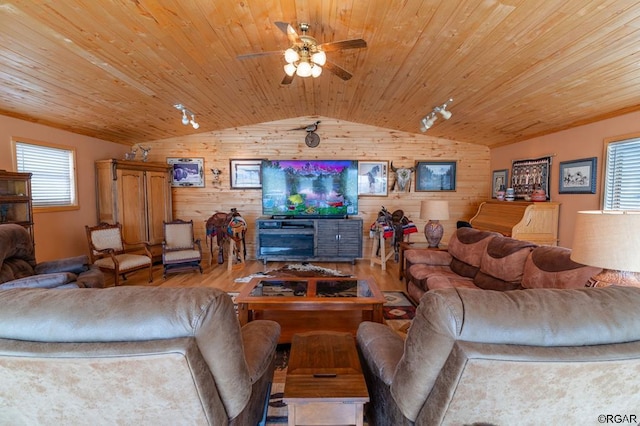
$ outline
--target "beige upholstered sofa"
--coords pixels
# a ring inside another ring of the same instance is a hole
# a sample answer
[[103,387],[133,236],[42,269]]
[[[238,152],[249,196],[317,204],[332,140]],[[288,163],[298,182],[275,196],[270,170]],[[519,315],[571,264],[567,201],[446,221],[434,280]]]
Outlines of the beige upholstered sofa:
[[480,424],[503,425],[569,425],[606,423],[599,415],[620,416],[636,415],[628,424],[638,424],[640,418],[640,287],[610,287],[579,289],[543,289],[504,291],[481,291],[464,288],[451,288],[427,292],[422,299],[405,340],[387,326],[366,321],[359,326],[357,340],[370,395],[367,416],[370,425],[463,425]]
[[0,291],[0,424],[25,425],[44,424],[211,425],[255,425],[261,420],[273,374],[275,352],[280,330],[279,324],[271,321],[254,321],[240,328],[230,296],[220,290],[209,288],[118,287],[105,289],[13,289]]
[[591,277],[602,270],[574,262],[570,259],[571,249],[553,246],[539,246],[533,243],[506,237],[494,232],[477,230],[472,228],[460,228],[452,235],[446,250],[412,249],[405,251],[405,276],[408,294],[417,303],[426,291],[430,290],[455,287],[503,291],[517,289],[546,288],[578,288],[585,287]]

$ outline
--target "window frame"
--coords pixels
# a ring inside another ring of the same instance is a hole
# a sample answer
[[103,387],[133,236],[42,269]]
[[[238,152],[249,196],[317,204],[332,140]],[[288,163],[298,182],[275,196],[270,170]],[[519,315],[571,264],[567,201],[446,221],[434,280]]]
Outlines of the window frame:
[[[77,151],[75,147],[71,146],[41,141],[20,137],[12,137],[12,154],[15,171],[21,171],[18,169],[17,148],[18,144],[32,145],[47,148],[68,151],[72,157],[71,166],[71,176],[70,189],[72,192],[72,203],[65,205],[52,205],[42,206],[36,205],[33,201],[34,186],[33,183],[33,175],[31,188],[32,194],[32,207],[34,212],[50,212],[76,210],[80,209],[78,191]],[[32,171],[24,170],[27,172],[33,173]]]
[[607,208],[609,204],[607,198],[609,194],[609,147],[616,144],[622,144],[626,142],[632,143],[630,142],[640,143],[640,132],[631,134],[607,138],[604,140],[603,159],[601,184],[602,189],[601,202],[601,209],[615,211],[636,210],[640,209],[640,206],[629,208]]

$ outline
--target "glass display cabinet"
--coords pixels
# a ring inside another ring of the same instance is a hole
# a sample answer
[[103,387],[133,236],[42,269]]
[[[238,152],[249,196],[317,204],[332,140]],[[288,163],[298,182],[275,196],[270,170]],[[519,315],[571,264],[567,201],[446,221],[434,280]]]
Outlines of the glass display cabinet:
[[31,183],[31,173],[8,172],[0,169],[0,224],[13,223],[18,224],[26,228],[29,232],[33,242],[33,225]]

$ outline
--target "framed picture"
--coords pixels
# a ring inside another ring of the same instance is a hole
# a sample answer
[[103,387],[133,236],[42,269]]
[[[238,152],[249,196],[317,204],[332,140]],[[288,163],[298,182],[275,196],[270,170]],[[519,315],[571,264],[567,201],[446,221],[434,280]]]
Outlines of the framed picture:
[[456,187],[456,161],[417,161],[415,166],[416,180],[415,187],[417,191],[455,191]]
[[358,161],[358,195],[365,196],[387,196],[388,192],[388,161]]
[[504,169],[502,170],[497,170],[493,171],[492,178],[492,198],[496,198],[497,192],[502,185],[505,189],[509,186],[508,173],[508,169]]
[[550,167],[552,163],[552,156],[540,157],[541,158],[518,160],[512,161],[511,182],[511,186],[514,190],[514,195],[516,199],[525,199],[533,194],[533,190],[544,190],[547,202],[550,198]]
[[231,189],[259,189],[262,187],[261,178],[261,169],[262,159],[238,159],[236,160],[230,160],[230,169]]
[[204,158],[167,158],[167,163],[173,166],[173,172],[172,185],[174,187],[205,187],[204,176],[204,171],[203,167],[204,163]]
[[583,159],[570,161],[560,162],[559,167],[559,172],[560,176],[559,183],[559,193],[570,194],[596,194],[596,172],[597,157]]

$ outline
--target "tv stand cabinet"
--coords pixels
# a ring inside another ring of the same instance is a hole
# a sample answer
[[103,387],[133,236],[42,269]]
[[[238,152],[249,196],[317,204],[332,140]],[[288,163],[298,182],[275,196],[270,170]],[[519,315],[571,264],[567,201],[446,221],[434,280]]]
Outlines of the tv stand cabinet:
[[333,218],[321,219],[283,219],[259,218],[256,224],[257,233],[256,256],[266,264],[268,260],[275,261],[283,261],[292,260],[303,261],[350,262],[355,263],[355,259],[362,257],[363,235],[363,222],[362,218],[337,219]]

